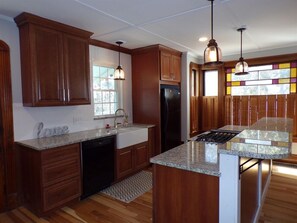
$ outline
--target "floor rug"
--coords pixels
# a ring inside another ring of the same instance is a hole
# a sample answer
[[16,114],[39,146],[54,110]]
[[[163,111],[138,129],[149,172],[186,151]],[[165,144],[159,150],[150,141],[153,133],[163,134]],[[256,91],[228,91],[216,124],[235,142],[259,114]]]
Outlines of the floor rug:
[[101,192],[114,198],[122,201],[128,203],[146,192],[152,188],[152,173],[147,171],[142,171],[132,176],[101,191]]

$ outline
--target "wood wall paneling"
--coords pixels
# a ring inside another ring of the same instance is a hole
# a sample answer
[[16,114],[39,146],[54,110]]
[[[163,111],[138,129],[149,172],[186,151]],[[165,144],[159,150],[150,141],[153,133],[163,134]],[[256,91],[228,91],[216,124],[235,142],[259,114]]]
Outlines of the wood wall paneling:
[[[230,124],[237,125],[245,125],[249,126],[253,124],[258,120],[264,117],[285,117],[293,119],[293,136],[297,138],[297,112],[296,114],[297,106],[297,94],[291,94],[289,95],[277,95],[255,96],[225,96],[225,108],[226,114],[225,119],[226,125]],[[210,111],[206,111],[206,113]]]

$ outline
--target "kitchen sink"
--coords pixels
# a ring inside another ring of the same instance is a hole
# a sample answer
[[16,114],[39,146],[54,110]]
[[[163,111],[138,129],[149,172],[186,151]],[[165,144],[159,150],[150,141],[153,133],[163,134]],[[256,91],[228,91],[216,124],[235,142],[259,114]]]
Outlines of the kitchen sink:
[[117,134],[116,138],[117,144],[117,149],[121,149],[130,146],[147,141],[148,141],[148,128],[135,126],[131,126],[129,127],[124,127],[117,129]]

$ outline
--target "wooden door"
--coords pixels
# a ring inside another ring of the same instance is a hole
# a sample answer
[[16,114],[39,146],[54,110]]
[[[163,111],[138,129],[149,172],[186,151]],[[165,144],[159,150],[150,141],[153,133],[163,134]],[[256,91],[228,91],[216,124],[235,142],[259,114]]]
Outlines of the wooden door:
[[[38,26],[32,25],[31,46],[32,48],[29,56],[32,56],[31,66],[32,72],[32,85],[33,89],[25,89],[29,92],[22,92],[25,93],[25,98],[27,94],[32,94],[32,90],[35,97],[35,106],[43,106],[60,105],[64,104],[65,93],[65,89],[63,79],[63,61],[62,54],[63,56],[62,38],[62,34],[59,32],[51,29]],[[24,56],[22,58],[22,64],[28,63]],[[24,75],[23,74],[22,78],[31,78]],[[23,83],[26,83],[26,80],[23,80]]]
[[70,35],[64,34],[64,54],[65,84],[66,98],[67,104],[73,104],[71,105],[80,104],[90,104],[90,75],[89,68],[88,63],[89,65],[89,48],[88,41],[85,39]]
[[191,62],[190,65],[190,133],[189,131],[190,137],[193,137],[199,133],[199,90],[199,69],[198,64]]
[[17,207],[16,169],[15,163],[15,151],[13,145],[14,145],[13,126],[12,99],[11,79],[10,74],[10,56],[9,49],[8,45],[0,40],[0,213],[10,208]]

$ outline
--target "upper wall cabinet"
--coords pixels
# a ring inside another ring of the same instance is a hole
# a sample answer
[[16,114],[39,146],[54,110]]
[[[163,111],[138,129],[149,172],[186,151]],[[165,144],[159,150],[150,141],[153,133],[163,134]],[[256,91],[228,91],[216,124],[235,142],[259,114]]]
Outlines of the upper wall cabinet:
[[90,79],[89,56],[89,39],[92,33],[49,20],[27,13],[22,13],[14,19],[19,28],[20,36],[21,59],[23,106],[52,106],[73,105],[90,104]]
[[180,53],[178,53],[174,51],[165,51],[161,49],[160,53],[161,63],[161,80],[168,81],[180,82],[181,76],[181,60]]

